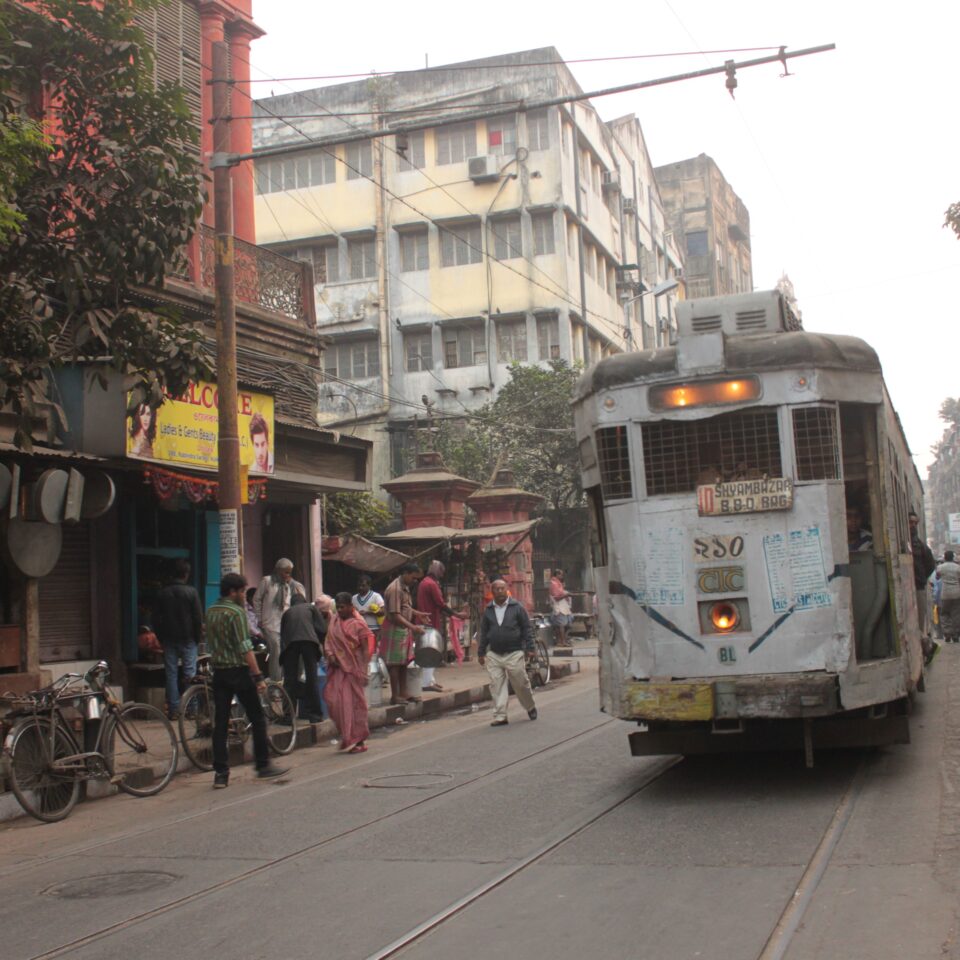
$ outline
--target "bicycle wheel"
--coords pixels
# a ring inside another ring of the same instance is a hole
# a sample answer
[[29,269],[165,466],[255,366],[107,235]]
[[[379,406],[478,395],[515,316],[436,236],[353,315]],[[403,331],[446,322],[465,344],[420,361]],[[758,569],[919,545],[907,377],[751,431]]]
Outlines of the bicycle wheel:
[[535,652],[534,656],[528,663],[528,672],[530,676],[532,686],[543,686],[550,682],[550,664],[548,651],[542,640],[535,640]]
[[181,699],[178,721],[180,739],[186,756],[199,770],[208,771],[213,770],[213,745],[214,707],[212,691],[207,685],[197,683],[186,690]]
[[265,691],[261,696],[267,727],[268,742],[271,752],[277,755],[285,755],[291,753],[296,744],[296,706],[282,684],[278,681],[268,680]]
[[122,791],[137,797],[151,796],[159,792],[168,784],[176,769],[178,756],[177,739],[173,727],[161,711],[152,705],[132,702],[123,705],[112,714],[110,726],[104,736],[105,745],[103,752],[108,770]]
[[22,807],[27,813],[44,822],[55,822],[65,818],[77,802],[80,782],[76,770],[56,770],[54,766],[56,760],[75,755],[77,751],[66,732],[58,724],[51,748],[51,721],[45,718],[27,718],[19,722],[9,735],[10,777],[13,792]]

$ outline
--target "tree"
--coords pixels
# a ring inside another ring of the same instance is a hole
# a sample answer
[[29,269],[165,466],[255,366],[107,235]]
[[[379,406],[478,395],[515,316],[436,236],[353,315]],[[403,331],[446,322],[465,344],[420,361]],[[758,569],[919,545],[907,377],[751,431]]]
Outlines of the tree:
[[[37,400],[46,398],[49,375],[59,366],[80,361],[101,361],[125,375],[136,401],[160,402],[164,391],[181,393],[190,381],[210,375],[200,331],[174,310],[145,306],[137,287],[158,287],[195,230],[202,208],[201,169],[183,145],[196,142],[196,127],[178,89],[166,85],[154,90],[151,49],[131,20],[136,12],[158,6],[159,0],[99,3],[95,0],[36,0],[28,6],[6,5],[0,29],[0,207],[7,204],[7,231],[0,239],[0,402],[20,416],[19,444],[29,446],[29,419]],[[25,109],[38,123],[43,117],[50,139],[46,149],[31,152],[29,165],[9,156],[9,145],[37,134],[18,120]]]
[[498,467],[512,469],[517,486],[544,496],[554,509],[580,505],[583,496],[580,481],[578,449],[574,433],[571,397],[581,371],[562,360],[551,360],[547,366],[514,364],[510,369],[511,381],[501,389],[496,399],[465,420],[441,421],[437,444],[448,468],[468,478],[484,483],[489,483]]
[[366,537],[374,536],[381,532],[392,519],[391,513],[387,506],[367,492],[355,492],[350,491],[327,495],[324,499],[324,512],[328,533],[342,535],[353,534]]
[[944,421],[951,424],[956,424],[960,423],[960,399],[956,398],[946,398],[941,404],[939,411],[939,417]]
[[945,213],[945,219],[944,226],[950,227],[960,239],[960,202],[949,205]]

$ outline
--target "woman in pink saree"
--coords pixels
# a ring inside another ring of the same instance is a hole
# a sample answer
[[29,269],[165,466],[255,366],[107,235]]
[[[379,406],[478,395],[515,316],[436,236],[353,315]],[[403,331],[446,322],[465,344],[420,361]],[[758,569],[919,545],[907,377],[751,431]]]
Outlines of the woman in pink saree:
[[368,711],[365,693],[368,663],[375,645],[373,634],[353,606],[351,593],[341,592],[336,595],[336,614],[331,618],[324,645],[327,668],[327,679],[324,695],[330,714],[342,736],[340,749],[352,754],[367,752],[366,740],[369,736]]

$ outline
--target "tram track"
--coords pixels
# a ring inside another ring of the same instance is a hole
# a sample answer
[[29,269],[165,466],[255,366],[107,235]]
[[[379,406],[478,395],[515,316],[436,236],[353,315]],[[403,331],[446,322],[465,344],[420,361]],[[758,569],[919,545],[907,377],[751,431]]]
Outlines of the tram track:
[[[581,731],[425,796],[385,813],[261,863],[229,878],[207,885],[168,902],[107,925],[45,951],[28,956],[27,960],[54,960],[150,920],[170,913],[245,882],[304,857],[325,847],[383,824],[417,809],[515,768],[533,762],[592,735],[616,722],[612,719],[606,719]],[[77,851],[26,865],[27,868],[38,867],[92,849],[95,844]],[[221,808],[196,813],[164,825],[171,826],[209,814],[222,813]],[[335,775],[341,770],[297,780],[295,786],[300,786]],[[652,777],[626,797],[622,796],[605,811],[612,810],[657,777]],[[668,762],[658,766],[657,776],[676,763],[679,758],[670,758]],[[568,836],[557,839],[552,846],[556,846],[590,824],[582,823]],[[104,841],[99,845],[120,842],[127,836]],[[540,858],[548,851],[538,851]],[[130,832],[134,836],[146,831]],[[375,761],[371,757],[364,766]],[[415,749],[417,744],[403,750]]]

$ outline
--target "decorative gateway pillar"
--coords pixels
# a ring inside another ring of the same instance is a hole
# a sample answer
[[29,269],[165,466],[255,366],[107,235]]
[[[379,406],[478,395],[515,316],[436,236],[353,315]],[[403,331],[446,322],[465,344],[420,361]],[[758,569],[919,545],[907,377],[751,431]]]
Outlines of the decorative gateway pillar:
[[[490,526],[528,521],[533,510],[546,500],[540,495],[524,491],[516,487],[512,470],[505,469],[497,472],[492,486],[478,490],[469,497],[468,503],[477,515],[479,527]],[[532,543],[527,535],[509,556],[509,572],[506,577],[513,596],[530,611],[533,603],[533,584]],[[496,547],[508,551],[516,544],[518,537],[516,533],[495,538],[493,542]]]
[[401,502],[403,529],[439,526],[463,529],[465,525],[465,509],[468,498],[481,484],[448,472],[444,466],[440,454],[432,451],[418,454],[415,470],[382,484],[383,488]]

